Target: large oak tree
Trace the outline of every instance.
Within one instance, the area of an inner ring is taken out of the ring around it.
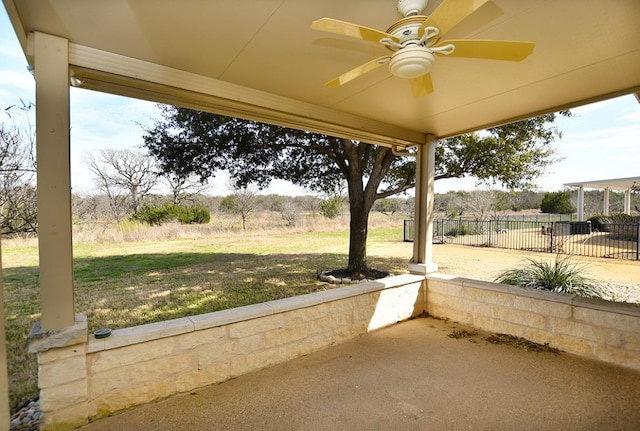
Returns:
[[[350,212],[350,234],[349,257],[346,271],[351,277],[360,278],[369,274],[366,258],[367,227],[370,210],[376,200],[407,191],[415,186],[415,162],[413,158],[396,156],[390,148],[344,139],[175,107],[163,107],[162,118],[145,130],[144,143],[150,154],[158,160],[163,171],[182,176],[196,174],[203,180],[210,178],[219,170],[227,170],[238,188],[252,183],[264,188],[273,179],[282,179],[314,191],[334,190],[337,183],[347,180]],[[522,189],[534,186],[534,181],[554,159],[554,150],[550,144],[560,135],[551,125],[557,115],[550,114],[489,130],[480,134],[469,134],[441,141],[436,152],[436,179],[473,176],[482,181],[498,183],[510,189]]]

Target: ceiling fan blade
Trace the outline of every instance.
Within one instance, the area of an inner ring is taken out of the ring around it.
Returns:
[[[427,95],[433,91],[433,86],[431,78],[429,73],[421,76],[410,80],[412,91],[413,97],[421,97]]]
[[[332,80],[325,83],[325,86],[330,87],[337,87],[342,85],[362,75],[379,67],[387,62],[390,58],[390,56],[382,56],[361,65],[337,77]]]
[[[351,23],[330,18],[322,18],[312,22],[311,28],[322,31],[343,35],[377,43],[383,38],[389,38],[397,42],[400,42],[398,38],[388,33]]]
[[[422,36],[426,27],[431,26],[437,27],[440,31],[440,38],[460,22],[490,0],[444,0],[424,22],[418,30],[418,34]]]
[[[522,61],[533,52],[535,45],[533,42],[510,41],[478,40],[446,40],[437,45],[454,44],[455,50],[447,56],[452,57],[474,58],[498,60],[513,61]]]

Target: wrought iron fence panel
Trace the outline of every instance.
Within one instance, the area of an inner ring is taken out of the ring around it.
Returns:
[[[640,224],[608,224],[600,231],[593,231],[590,223],[549,218],[550,221],[504,218],[486,221],[459,218],[455,219],[438,219],[433,222],[433,242],[481,247],[488,247],[598,257],[640,260],[640,249],[638,239],[640,235]],[[404,241],[413,241],[414,229],[413,220],[405,220],[404,233]]]

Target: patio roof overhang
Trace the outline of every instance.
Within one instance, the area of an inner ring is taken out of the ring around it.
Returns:
[[[632,177],[613,179],[594,180],[565,183],[564,186],[569,187],[578,187],[598,189],[623,190],[634,190],[640,188],[640,176],[636,177]]]
[[[77,2],[65,0],[3,0],[29,63],[35,65],[29,35],[36,31],[69,40],[69,67],[85,88],[201,109],[387,145],[409,146],[424,143],[426,134],[444,138],[574,106],[640,91],[640,25],[640,3],[635,0],[490,1],[448,33],[447,38],[524,40],[535,42],[535,52],[522,63],[439,57],[432,73],[435,92],[425,97],[412,97],[408,82],[393,76],[383,66],[339,88],[326,88],[323,83],[363,63],[389,52],[380,45],[310,29],[311,21],[326,16],[383,30],[399,19],[395,0],[322,1],[290,0],[192,2],[117,0],[106,2]],[[431,0],[424,14],[429,15],[443,0]]]

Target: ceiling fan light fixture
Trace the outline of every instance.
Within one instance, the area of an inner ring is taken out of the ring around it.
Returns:
[[[406,79],[412,79],[426,74],[431,71],[435,58],[433,54],[426,48],[422,46],[408,46],[398,51],[392,55],[389,66],[391,73],[395,76]]]

